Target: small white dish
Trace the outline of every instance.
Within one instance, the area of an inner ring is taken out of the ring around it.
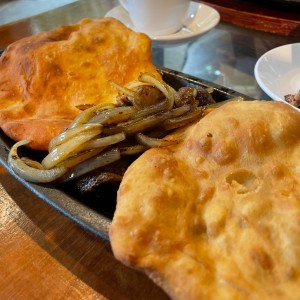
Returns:
[[[288,102],[284,101],[284,96],[290,94],[296,94],[300,89],[300,43],[295,43],[282,46],[273,49],[261,56],[257,62],[254,69],[254,74],[257,82],[264,92],[274,100]],[[300,111],[297,107],[296,109]]]
[[[195,2],[191,2],[188,17],[184,23],[184,26],[177,32],[173,34],[161,36],[150,36],[152,43],[152,47],[166,47],[175,46],[192,41],[207,32],[213,28],[218,24],[220,20],[220,16],[218,12],[214,9],[207,5],[201,4]],[[119,5],[108,12],[104,17],[112,17],[122,22],[123,24],[132,29],[135,30],[127,11],[120,5]]]

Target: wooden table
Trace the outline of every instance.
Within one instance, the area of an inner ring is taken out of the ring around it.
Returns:
[[[103,240],[89,232],[44,202],[28,190],[0,166],[0,300],[50,299],[168,299],[164,292],[145,276],[124,266],[114,258],[108,241]],[[207,80],[220,80],[243,93],[265,96],[257,85],[253,73],[253,66],[258,57],[273,47],[297,41],[291,37],[260,33],[221,22],[218,26],[209,33],[190,44],[167,49],[153,49],[155,63],[171,68],[188,72],[192,75],[198,75]],[[22,37],[53,28],[61,24],[75,22],[84,17],[101,17],[118,2],[107,0],[82,0],[47,13],[0,27],[0,47],[5,47],[10,43]],[[214,64],[219,68],[213,70]]]
[[[280,3],[280,1],[258,1],[224,0],[210,0],[201,2],[207,3],[218,10],[223,21],[240,26],[257,30],[298,37],[300,36],[300,15],[299,11],[300,3],[291,1],[287,1],[284,3]]]
[[[114,259],[109,243],[94,236],[58,212],[26,189],[0,166],[0,285],[0,299],[25,299],[90,299],[168,299],[164,293],[145,276],[124,266]]]

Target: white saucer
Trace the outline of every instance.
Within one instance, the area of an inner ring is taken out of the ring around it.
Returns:
[[[181,30],[173,34],[161,36],[150,36],[152,42],[152,46],[157,47],[161,47],[176,46],[180,44],[189,42],[197,38],[210,30],[218,24],[220,20],[220,16],[218,12],[214,9],[207,5],[201,4],[195,2],[191,2],[190,7],[190,14]],[[128,27],[135,30],[130,18],[126,10],[120,5],[119,5],[108,12],[104,17],[112,17],[119,20]]]
[[[296,43],[278,47],[271,50],[260,57],[255,66],[254,71],[255,77],[259,85],[264,91],[268,95],[274,100],[286,102],[284,100],[285,95],[297,93],[300,89],[300,43]]]

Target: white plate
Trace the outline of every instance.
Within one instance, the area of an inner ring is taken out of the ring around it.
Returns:
[[[218,12],[214,9],[206,5],[197,3],[195,2],[191,2],[190,7],[190,14],[181,30],[173,34],[161,36],[150,36],[152,43],[153,47],[162,47],[175,46],[180,44],[189,42],[197,38],[207,32],[213,28],[218,24],[220,20],[220,16]],[[105,16],[108,17],[112,17],[120,21],[128,27],[135,30],[130,18],[126,10],[121,6],[117,6],[108,12]]]
[[[285,95],[297,93],[300,89],[300,43],[296,43],[278,47],[271,50],[260,57],[255,66],[254,71],[255,77],[258,83],[265,93],[269,95],[274,100],[286,102],[284,100]]]

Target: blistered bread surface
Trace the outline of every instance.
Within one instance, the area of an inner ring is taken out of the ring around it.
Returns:
[[[109,83],[109,79],[121,85],[138,78],[140,72],[148,72],[159,76],[152,62],[150,39],[146,35],[134,32],[115,19],[107,18],[85,19],[75,24],[62,26],[51,31],[42,33],[22,39],[10,45],[2,55],[0,59],[0,128],[15,141],[26,139],[32,140],[30,147],[43,150],[47,149],[49,141],[70,123],[80,111],[84,107],[105,102],[115,102],[116,89]]]
[[[300,299],[300,113],[283,103],[262,101],[242,102],[229,103],[213,111],[197,123],[186,130],[184,140],[180,145],[162,149],[154,148],[146,152],[130,166],[125,175],[118,192],[117,207],[110,230],[110,238],[115,256],[125,264],[144,272],[168,293],[174,299],[203,299],[207,300],[238,299],[269,300]]]

